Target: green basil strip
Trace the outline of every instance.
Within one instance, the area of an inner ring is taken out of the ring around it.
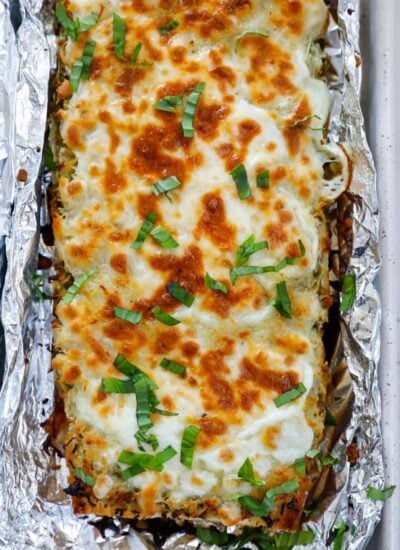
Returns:
[[[246,276],[250,275],[270,273],[276,273],[280,271],[289,265],[293,265],[302,258],[305,254],[305,248],[301,240],[299,240],[298,243],[301,253],[300,255],[294,258],[290,257],[286,257],[277,264],[268,266],[245,266],[235,267],[230,270],[230,277],[232,284],[236,284],[235,283],[238,277]]]
[[[230,173],[235,183],[240,200],[248,199],[251,195],[251,191],[248,180],[246,168],[243,164],[238,164]]]
[[[299,484],[296,478],[289,480],[277,486],[273,487],[268,490],[266,494],[269,498],[273,498],[279,495],[292,493],[293,492],[297,491],[299,488]]]
[[[157,227],[153,229],[150,233],[154,240],[155,240],[164,248],[175,248],[179,246],[179,244],[166,229],[161,226],[157,226]]]
[[[343,278],[342,284],[343,292],[342,298],[340,306],[340,311],[344,312],[349,311],[352,307],[354,303],[356,296],[356,278],[354,274],[346,274]]]
[[[89,270],[77,278],[71,286],[67,290],[63,298],[64,303],[71,304],[74,298],[79,292],[87,281],[89,279],[94,276],[98,272],[93,269]]]
[[[340,524],[335,526],[335,536],[333,542],[333,550],[341,550],[343,546],[344,536],[345,534],[348,530],[348,526],[344,524]]]
[[[167,416],[178,416],[179,414],[180,413],[176,413],[165,410],[163,410],[156,408],[152,408],[152,412],[160,415]]]
[[[329,409],[326,406],[325,426],[331,426],[336,427],[337,423],[335,418]]]
[[[306,453],[306,457],[311,458],[309,459],[314,459],[320,456],[320,451],[317,449],[312,449]]]
[[[162,26],[159,28],[159,32],[161,36],[164,36],[168,34],[179,26],[179,21],[175,19],[174,19],[164,26]]]
[[[159,306],[155,306],[152,310],[153,315],[161,322],[169,326],[173,326],[179,324],[180,322],[181,321],[173,317],[163,310]]]
[[[303,457],[296,459],[294,464],[296,473],[300,475],[304,475],[306,472],[306,467],[305,458]]]
[[[139,449],[144,452],[145,450],[142,444],[146,444],[151,446],[153,451],[154,451],[159,447],[159,443],[157,437],[153,434],[148,434],[141,432],[143,431],[138,430],[134,435],[135,438],[138,444]]]
[[[173,281],[166,286],[166,287],[169,294],[176,299],[188,307],[191,307],[194,302],[195,297],[189,293],[183,288],[174,281]]]
[[[173,458],[177,453],[170,445],[162,451],[154,455],[146,453],[132,453],[128,451],[123,451],[117,461],[126,464],[131,464],[131,467],[122,471],[121,476],[124,481],[144,471],[155,471],[159,472],[163,470],[163,464]]]
[[[376,501],[384,501],[391,497],[394,493],[396,488],[396,486],[391,486],[387,487],[382,490],[381,490],[370,485],[369,484],[367,491],[367,495],[369,499]]]
[[[154,195],[158,196],[162,194],[166,194],[170,191],[175,189],[181,186],[181,182],[179,180],[176,176],[172,176],[165,179],[152,184],[151,188],[154,194]]]
[[[43,282],[43,276],[37,273],[36,274],[32,274],[32,297],[34,301],[51,300],[52,296],[42,291],[40,287],[42,286]]]
[[[141,320],[143,316],[142,314],[137,312],[122,308],[116,307],[114,307],[114,313],[115,317],[125,320],[133,324],[138,324]]]
[[[85,473],[83,469],[74,467],[72,467],[72,470],[75,476],[79,479],[85,484],[92,487],[96,484],[96,478]]]
[[[63,27],[67,36],[69,36],[75,41],[77,41],[79,34],[86,31],[97,23],[98,19],[98,15],[94,13],[89,14],[85,19],[81,20],[78,19],[74,20],[68,16],[66,11],[64,7],[61,2],[57,2],[55,9],[55,15],[59,22]]]
[[[175,106],[182,105],[183,101],[183,93],[175,96],[165,96],[152,105],[155,109],[163,111],[172,113],[176,112]]]
[[[124,19],[120,17],[117,13],[113,13],[113,41],[114,51],[117,56],[121,59],[125,59],[125,50],[126,28],[126,23]]]
[[[101,382],[100,391],[107,393],[113,393],[126,394],[135,393],[135,385],[134,381],[130,379],[126,380],[114,378],[103,378]]]
[[[283,281],[276,285],[276,298],[274,306],[281,315],[286,318],[290,319],[292,316],[292,308],[290,299],[287,290],[286,283]]]
[[[78,89],[79,83],[81,79],[89,80],[90,68],[92,61],[96,44],[96,42],[92,40],[88,40],[85,44],[83,52],[81,59],[74,62],[71,72],[70,79],[70,84],[73,91],[76,92]]]
[[[43,154],[43,159],[45,167],[50,170],[54,170],[58,167],[54,159],[53,151],[52,151],[51,147],[47,145],[44,149]]]
[[[266,188],[266,189],[270,187],[270,174],[268,170],[266,170],[261,172],[256,175],[256,184],[258,188]]]
[[[147,381],[144,376],[139,376],[134,382],[134,386],[136,397],[136,416],[138,427],[141,432],[146,433],[153,425],[150,416],[150,410],[149,389]]]
[[[297,386],[274,399],[275,404],[278,408],[285,405],[298,398],[307,391],[303,383],[297,384]]]
[[[228,290],[227,286],[223,283],[214,279],[207,273],[206,272],[205,280],[206,286],[212,290],[217,291],[219,291],[226,295],[227,293],[228,295]]]
[[[255,30],[253,31],[246,31],[239,36],[235,43],[235,53],[239,52],[238,51],[241,40],[246,36],[251,36],[251,35],[255,36],[259,36],[267,38],[269,36],[268,32],[260,30]]]
[[[274,503],[274,499],[269,498],[266,494],[261,502],[256,500],[252,497],[247,495],[243,495],[238,498],[240,505],[254,515],[260,517],[266,516],[272,509]]]
[[[185,428],[182,436],[180,457],[180,461],[186,468],[191,469],[193,460],[194,449],[198,436],[201,430],[198,426],[190,425]]]
[[[150,390],[157,389],[158,387],[144,372],[135,365],[129,361],[123,356],[119,353],[114,360],[113,365],[121,372],[130,378],[135,379],[140,376],[144,376],[146,379]]]
[[[130,63],[133,65],[135,65],[140,52],[142,47],[142,45],[141,43],[137,43],[134,48],[131,55],[130,59]]]
[[[236,265],[239,266],[244,265],[248,260],[250,256],[259,251],[268,248],[268,244],[266,240],[256,243],[254,234],[252,234],[241,244],[236,254]]]
[[[188,96],[184,110],[183,117],[181,125],[184,138],[190,138],[194,137],[194,127],[193,125],[194,117],[201,94],[205,87],[205,82],[200,82]]]
[[[186,373],[187,367],[165,357],[160,361],[160,366],[165,369],[180,376],[184,377]]]
[[[157,213],[149,212],[146,217],[140,228],[137,236],[135,240],[130,246],[130,248],[137,249],[141,247],[144,241],[149,234],[157,218]]]
[[[310,530],[304,530],[293,533],[279,533],[274,535],[273,540],[276,547],[274,548],[287,550],[296,546],[305,546],[311,544],[315,539],[315,534]]]
[[[196,536],[203,542],[210,545],[214,545],[221,546],[226,545],[229,541],[228,535],[226,531],[219,531],[214,528],[210,528],[196,527]]]
[[[254,486],[264,486],[264,481],[255,477],[253,466],[249,458],[248,457],[240,468],[238,472],[238,477],[243,480],[248,482]]]
[[[321,456],[320,455],[319,460],[322,466],[329,466],[338,464],[339,460],[337,457],[331,454],[327,454],[329,455]]]

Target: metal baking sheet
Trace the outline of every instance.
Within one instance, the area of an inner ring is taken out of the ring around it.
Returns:
[[[399,282],[400,264],[400,221],[399,216],[400,194],[400,90],[400,74],[398,68],[398,62],[400,55],[400,2],[396,0],[369,0],[363,3],[361,43],[364,60],[364,81],[362,93],[364,112],[366,116],[368,138],[375,158],[378,177],[378,189],[380,206],[382,267],[378,279],[378,285],[383,305],[381,343],[381,361],[379,366],[380,382],[382,398],[382,421],[386,483],[390,485],[397,485],[397,490],[393,496],[385,505],[381,522],[367,550],[394,550],[400,548],[400,427],[399,412],[400,390],[400,290]]]

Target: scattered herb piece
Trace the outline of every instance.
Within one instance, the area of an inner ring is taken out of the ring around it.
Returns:
[[[268,244],[266,240],[255,243],[255,236],[252,234],[241,244],[236,254],[236,265],[239,266],[246,264],[250,256],[259,251],[268,248]]]
[[[325,425],[327,426],[331,426],[336,427],[337,423],[335,418],[331,412],[328,408],[326,408]]]
[[[228,543],[229,539],[228,535],[226,531],[219,531],[214,528],[210,528],[196,527],[196,533],[197,537],[203,542],[207,544],[212,545],[222,546]]]
[[[170,191],[175,189],[181,186],[181,182],[179,180],[176,176],[172,176],[162,180],[158,181],[151,186],[153,193],[157,196],[162,194],[166,194]]]
[[[147,214],[145,219],[140,228],[137,236],[134,242],[130,246],[131,248],[136,249],[140,248],[146,238],[149,234],[157,218],[157,214],[152,212]]]
[[[183,117],[181,125],[184,138],[190,138],[194,137],[194,128],[193,123],[195,114],[200,97],[205,87],[205,82],[200,82],[188,96],[184,110]]]
[[[191,469],[193,460],[194,449],[198,436],[201,430],[198,426],[190,425],[185,428],[182,437],[181,446],[180,461],[186,468]]]
[[[349,311],[352,307],[354,303],[356,296],[356,278],[354,274],[346,274],[343,278],[342,284],[343,290],[343,294],[340,306],[340,311],[344,312]]]
[[[93,277],[96,273],[96,270],[93,269],[86,272],[77,278],[74,282],[67,290],[63,297],[63,301],[68,304],[71,304],[76,295],[77,295],[89,278]]]
[[[367,491],[367,495],[369,499],[376,501],[384,501],[391,497],[394,493],[396,488],[396,486],[391,486],[387,487],[382,490],[381,490],[370,485],[369,484]]]
[[[116,13],[113,13],[113,41],[114,51],[117,56],[121,59],[125,60],[125,52],[126,30],[126,23],[124,19]]]
[[[256,181],[257,187],[262,188],[269,188],[270,186],[270,174],[268,170],[261,171],[263,172],[258,173],[256,177]]]
[[[286,318],[292,318],[292,308],[285,281],[281,281],[276,286],[276,298],[274,306],[281,315]]]
[[[127,380],[114,378],[103,378],[101,382],[100,391],[106,393],[113,393],[126,394],[135,393],[135,388],[134,381],[130,379]]]
[[[251,191],[248,180],[246,168],[243,164],[238,164],[230,173],[235,183],[240,200],[248,199],[251,195]]]
[[[173,317],[163,310],[159,306],[155,306],[152,310],[153,315],[161,322],[169,326],[173,326],[179,324],[180,322],[181,321]]]
[[[159,32],[161,36],[164,36],[168,34],[179,26],[179,21],[175,19],[173,19],[167,24],[159,28]]]
[[[72,470],[75,476],[79,479],[85,484],[92,487],[96,484],[96,478],[85,473],[83,469],[74,467],[72,467]]]
[[[74,93],[78,90],[79,83],[81,79],[89,80],[90,68],[93,58],[96,42],[92,40],[88,40],[85,44],[83,51],[82,57],[80,60],[76,60],[73,65],[70,76],[70,85]]]
[[[189,293],[177,283],[173,281],[166,286],[167,290],[170,295],[188,307],[191,307],[195,299],[195,297]]]
[[[97,23],[98,19],[98,15],[94,13],[89,14],[85,19],[81,20],[78,19],[74,20],[69,17],[64,7],[61,2],[57,2],[55,9],[55,15],[59,22],[63,27],[67,36],[71,37],[75,41],[77,41],[79,34],[86,31]]]
[[[243,480],[248,482],[254,486],[264,486],[264,481],[255,477],[253,466],[249,458],[247,458],[241,467],[238,472],[238,477]]]
[[[183,101],[183,93],[175,96],[165,96],[152,105],[155,109],[163,111],[172,113],[176,112],[176,106],[182,105]]]
[[[134,453],[127,451],[123,451],[118,458],[118,462],[125,464],[132,465],[121,472],[121,477],[124,481],[147,470],[148,471],[162,471],[165,463],[174,457],[177,453],[170,445],[162,451],[154,455],[146,453]]]
[[[292,401],[296,400],[298,398],[307,391],[303,383],[297,384],[297,386],[274,399],[275,404],[278,408],[287,404]]]
[[[227,286],[223,283],[214,279],[207,273],[206,274],[205,278],[206,286],[211,289],[215,291],[219,291],[226,295],[227,293],[228,295],[228,290]]]
[[[344,536],[348,529],[348,526],[344,524],[340,524],[335,526],[335,535],[333,541],[333,550],[341,550],[343,545]]]
[[[43,156],[44,163],[45,167],[49,170],[54,170],[58,167],[54,159],[53,152],[50,146],[46,145],[44,149]]]
[[[179,244],[166,229],[161,226],[157,226],[157,227],[151,230],[150,234],[153,238],[155,240],[164,248],[175,248],[179,246]]]
[[[142,314],[134,311],[117,307],[114,307],[114,313],[115,317],[125,320],[133,324],[138,324],[141,320],[143,316]]]
[[[180,376],[184,377],[186,373],[187,368],[184,366],[176,362],[165,357],[161,360],[160,365],[161,367]]]

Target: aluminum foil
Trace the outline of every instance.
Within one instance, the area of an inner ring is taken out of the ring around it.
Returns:
[[[177,527],[164,529],[168,534],[161,539],[155,530],[135,531],[131,523],[92,516],[78,517],[73,515],[69,498],[62,489],[68,484],[65,462],[51,447],[43,425],[51,414],[54,402],[54,380],[51,370],[52,300],[32,301],[32,277],[37,268],[38,250],[40,254],[39,268],[44,281],[40,291],[45,295],[49,292],[52,269],[48,260],[54,252],[46,231],[49,224],[46,197],[49,174],[41,176],[50,73],[55,64],[55,40],[43,0],[20,0],[19,5],[0,0],[0,283],[3,287],[1,308],[4,342],[0,330],[0,350],[4,348],[4,379],[0,397],[0,544],[9,549],[142,549],[161,548],[165,550],[197,548],[200,543],[194,536]],[[333,17],[329,27],[326,51],[336,72],[329,82],[333,100],[329,139],[343,144],[353,161],[353,179],[350,188],[331,209],[333,240],[332,262],[334,278],[348,270],[357,276],[357,298],[352,311],[343,316],[330,361],[333,382],[328,404],[340,421],[336,428],[328,428],[322,445],[340,458],[339,463],[316,483],[313,496],[318,503],[317,513],[307,525],[317,534],[311,549],[329,549],[336,524],[347,524],[343,548],[360,549],[365,547],[380,517],[382,503],[366,499],[367,485],[383,487],[384,479],[380,425],[380,397],[377,378],[380,314],[379,298],[373,284],[380,262],[378,246],[378,212],[373,161],[366,142],[359,100],[361,77],[361,63],[358,48],[360,0],[331,1]],[[352,442],[359,448],[360,458],[353,467],[346,459],[346,449]]]

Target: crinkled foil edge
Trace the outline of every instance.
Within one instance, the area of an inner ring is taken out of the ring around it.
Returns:
[[[55,61],[55,42],[44,21],[41,0],[20,0],[21,23],[16,34],[11,23],[16,23],[14,2],[0,1],[0,125],[0,284],[2,288],[1,318],[4,331],[4,343],[0,331],[0,350],[4,352],[4,379],[0,397],[0,544],[7,548],[136,549],[156,547],[151,534],[135,532],[129,523],[116,520],[105,521],[93,516],[75,517],[62,487],[67,486],[65,464],[49,446],[43,425],[53,409],[54,379],[50,369],[52,304],[49,300],[31,302],[31,275],[36,271],[38,248],[43,256],[52,257],[54,251],[38,229],[49,223],[46,199],[47,176],[39,179],[47,114],[49,75]],[[380,518],[382,503],[366,499],[367,485],[384,486],[384,476],[380,423],[381,415],[377,371],[379,356],[380,304],[374,281],[380,262],[378,243],[378,213],[374,165],[366,140],[359,101],[361,77],[359,45],[360,0],[337,0],[337,22],[330,25],[328,54],[342,78],[330,83],[333,100],[330,127],[330,139],[344,143],[353,161],[353,178],[351,187],[338,206],[339,223],[350,217],[352,221],[352,241],[350,249],[339,252],[349,257],[348,270],[357,276],[357,297],[353,309],[341,318],[341,337],[331,367],[335,384],[334,405],[354,399],[351,417],[337,438],[332,451],[341,459],[332,472],[328,491],[323,492],[323,512],[317,520],[307,523],[316,533],[315,542],[307,549],[329,548],[335,524],[348,525],[343,548],[364,549]],[[199,540],[178,529],[162,544],[164,549],[198,548]],[[346,460],[346,449],[351,442],[360,450],[360,460],[352,467]],[[53,273],[51,269],[42,272],[46,283]]]

